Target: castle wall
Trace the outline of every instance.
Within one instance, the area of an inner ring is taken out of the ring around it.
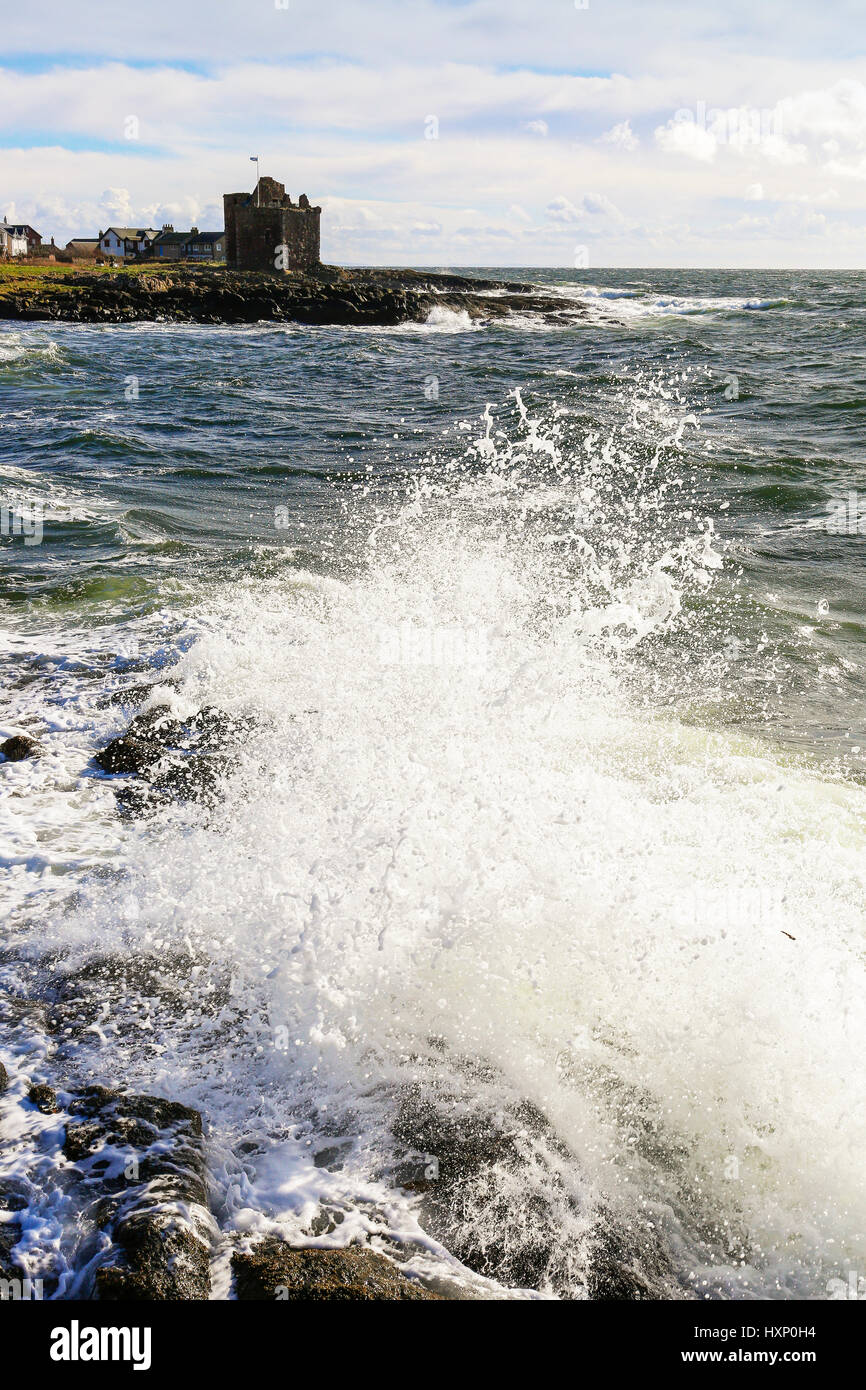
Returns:
[[[289,249],[289,267],[303,269],[312,269],[320,264],[320,208],[296,208],[284,214],[283,230],[284,234],[283,240]]]
[[[237,268],[236,206],[248,199],[249,195],[244,193],[224,194],[224,223],[226,258],[228,267]]]

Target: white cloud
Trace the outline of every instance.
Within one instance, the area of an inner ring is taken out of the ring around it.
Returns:
[[[546,214],[549,221],[567,225],[591,225],[593,221],[609,224],[621,224],[624,220],[623,215],[613,202],[603,194],[591,192],[584,195],[578,206],[566,197],[561,195],[549,202],[546,208]]]
[[[666,153],[686,156],[702,162],[713,162],[721,151],[749,159],[762,159],[772,163],[792,165],[805,162],[809,156],[805,145],[792,143],[783,132],[781,104],[769,109],[745,106],[707,109],[705,103],[699,102],[695,111],[685,108],[677,112],[672,119],[655,131],[655,143]]]
[[[852,161],[837,159],[832,160],[824,167],[827,174],[849,180],[866,180],[866,155]]]
[[[714,134],[692,121],[673,118],[669,122],[655,130],[654,136],[656,144],[667,154],[681,155],[693,159],[709,162],[715,158],[718,147],[718,142]]]
[[[808,158],[808,152],[806,146],[799,144],[795,145],[780,136],[770,135],[760,141],[758,148],[759,155],[771,162],[790,165],[804,164]]]
[[[546,210],[547,217],[553,221],[563,223],[578,223],[581,219],[579,211],[571,201],[563,196],[559,196],[548,203]]]
[[[595,193],[588,193],[583,198],[582,205],[585,212],[592,216],[602,216],[617,221],[623,221],[622,214],[612,201],[603,194]]]
[[[604,142],[630,152],[636,150],[641,143],[632,131],[630,122],[628,119],[615,125],[600,137]]]
[[[135,215],[129,190],[122,188],[108,188],[101,194],[100,205],[105,211],[107,220],[116,225],[125,226],[132,225]]]
[[[525,124],[525,129],[530,133],[545,137],[549,134],[549,128],[547,122],[540,120],[533,120]]]
[[[779,104],[782,126],[786,134],[803,136],[809,139],[831,141],[841,146],[866,147],[866,84],[851,78],[838,81],[828,88],[808,90],[781,100]]]

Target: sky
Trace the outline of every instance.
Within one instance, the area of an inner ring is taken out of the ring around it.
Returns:
[[[223,193],[252,188],[256,167],[322,206],[322,257],[330,263],[444,266],[864,267],[866,257],[866,0],[538,0],[162,0],[85,8],[43,0],[37,8],[6,6],[0,40],[0,216],[33,224],[46,240],[95,235],[110,224],[221,230]]]

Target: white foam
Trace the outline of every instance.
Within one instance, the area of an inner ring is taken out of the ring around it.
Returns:
[[[477,326],[470,317],[466,310],[457,310],[444,306],[434,306],[430,311],[425,322],[425,326],[443,332],[461,332],[470,331]]]
[[[624,322],[672,317],[687,317],[706,314],[769,310],[784,306],[786,300],[772,300],[741,296],[715,296],[651,295],[629,291],[600,290],[596,287],[587,287],[582,294],[585,304],[601,319],[613,319]],[[574,297],[574,288],[568,290],[568,297]]]

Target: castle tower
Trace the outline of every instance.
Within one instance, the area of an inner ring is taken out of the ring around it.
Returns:
[[[226,260],[229,269],[265,271],[306,271],[314,269],[320,264],[320,207],[312,207],[305,194],[300,196],[298,204],[294,204],[281,183],[262,175],[253,193],[230,193],[224,195]]]

